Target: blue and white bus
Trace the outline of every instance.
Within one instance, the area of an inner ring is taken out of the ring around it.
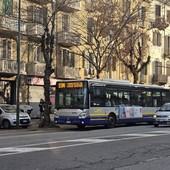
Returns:
[[[75,125],[80,128],[83,128],[88,125],[104,125],[107,127],[113,127],[117,124],[124,124],[145,122],[150,123],[154,122],[153,116],[156,110],[158,110],[161,105],[167,102],[170,102],[170,89],[167,87],[152,85],[133,84],[126,80],[94,79],[87,80],[64,80],[56,82],[55,108],[56,111],[54,121],[57,124],[62,124]]]

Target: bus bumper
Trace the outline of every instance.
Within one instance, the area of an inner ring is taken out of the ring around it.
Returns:
[[[79,125],[89,125],[90,123],[90,118],[89,117],[83,118],[73,117],[63,116],[57,117],[58,116],[54,117],[54,123],[57,124],[64,124]]]

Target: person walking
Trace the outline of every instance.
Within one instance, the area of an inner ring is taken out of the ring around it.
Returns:
[[[42,118],[44,110],[44,100],[42,99],[41,98],[39,103],[40,115],[40,120]]]

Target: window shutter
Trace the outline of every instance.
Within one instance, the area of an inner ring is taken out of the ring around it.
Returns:
[[[164,39],[165,45],[164,43],[165,49],[165,54],[168,55],[168,36],[166,36],[164,37],[165,41]]]
[[[156,32],[153,32],[153,45],[156,46],[157,34]]]
[[[170,10],[167,10],[167,20],[170,24]]]
[[[157,34],[158,38],[157,36],[158,40],[158,44],[156,45],[161,46],[162,42],[161,44],[161,33],[157,33],[158,35]]]
[[[167,76],[170,76],[170,63],[168,63],[166,64],[167,70],[166,68],[167,72],[167,74],[166,72]]]

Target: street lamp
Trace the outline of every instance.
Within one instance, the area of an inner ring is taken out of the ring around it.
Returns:
[[[20,99],[19,101],[20,91],[20,47],[21,31],[21,0],[19,0],[18,5],[18,34],[17,49],[17,64],[18,68],[17,73],[17,101],[16,99],[17,105],[17,109],[16,120],[16,124],[18,128],[19,126],[19,119],[20,105],[19,103]]]

